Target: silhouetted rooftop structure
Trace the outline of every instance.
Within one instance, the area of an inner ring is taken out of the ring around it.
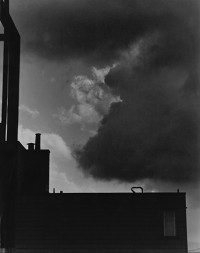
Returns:
[[[50,194],[47,196],[35,197],[25,196],[18,201],[16,209],[15,244],[15,252],[42,252],[143,252],[187,252],[187,241],[185,208],[185,193],[179,193],[99,193],[75,194]]]

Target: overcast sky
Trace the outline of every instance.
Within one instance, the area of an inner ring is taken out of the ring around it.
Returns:
[[[200,97],[199,88],[199,7],[198,0],[85,0],[10,0],[10,11],[21,36],[20,108],[19,131],[19,140],[24,144],[34,140],[34,133],[42,132],[42,146],[51,150],[51,191],[54,186],[57,191],[71,192],[130,191],[131,186],[143,186],[146,191],[183,191],[187,191],[188,234],[191,247],[197,247],[190,242],[200,243],[200,225],[199,158]]]

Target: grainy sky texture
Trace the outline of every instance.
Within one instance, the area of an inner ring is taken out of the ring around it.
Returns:
[[[191,245],[198,245],[200,236],[198,212],[200,208],[199,171],[200,96],[199,91],[199,0],[193,0],[38,0],[10,0],[11,14],[21,35],[20,121],[19,139],[25,146],[27,142],[34,141],[34,132],[42,132],[42,146],[51,150],[51,188],[70,192],[129,191],[132,185],[142,185],[146,191],[173,191],[178,188],[188,193],[189,240]]]
[[[180,7],[180,1],[154,1],[150,3],[146,1],[128,1],[125,7],[122,1],[117,1],[119,8],[110,10],[111,22],[106,21],[107,14],[101,15],[102,21],[96,21],[102,23],[106,22],[112,27],[100,26],[100,33],[105,34],[101,42],[97,41],[94,45],[101,54],[102,47],[110,52],[110,56],[117,64],[106,76],[105,83],[123,100],[112,105],[109,112],[102,121],[97,135],[91,138],[84,147],[76,152],[79,163],[89,173],[99,178],[124,180],[132,182],[138,179],[159,179],[168,181],[183,182],[198,180],[199,172],[199,145],[198,141],[199,125],[199,83],[198,68],[199,42],[197,26],[198,16],[196,12],[197,3],[183,0]],[[94,22],[90,22],[92,27]]]

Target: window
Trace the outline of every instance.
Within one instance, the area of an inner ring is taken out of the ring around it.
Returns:
[[[164,236],[176,236],[176,231],[175,216],[175,211],[169,210],[168,211],[164,211]]]

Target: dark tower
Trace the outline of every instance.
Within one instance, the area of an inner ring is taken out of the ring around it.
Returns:
[[[0,233],[1,239],[1,248],[3,247],[5,252],[10,252],[9,250],[13,247],[14,239],[14,220],[15,198],[16,180],[18,161],[18,152],[19,148],[18,137],[18,118],[19,96],[19,76],[20,54],[20,36],[9,13],[9,0],[0,0],[0,18],[3,28],[3,32],[0,36],[0,39],[3,43],[3,58],[2,103],[2,114],[0,126],[0,205],[1,229]]]
[[[9,0],[0,0],[0,20],[4,29],[3,34],[0,34],[0,39],[3,43],[3,74],[2,97],[2,116],[0,124],[0,252],[12,252],[15,245],[15,230],[16,224],[15,215],[16,207],[21,197],[29,195],[34,196],[46,195],[49,191],[49,150],[41,150],[40,145],[40,134],[36,135],[35,149],[33,144],[29,144],[29,150],[25,149],[18,140],[18,122],[19,100],[19,82],[20,60],[20,36],[9,13]]]
[[[3,81],[2,104],[2,118],[0,130],[0,141],[6,141],[13,143],[17,141],[18,137],[18,118],[19,96],[19,78],[20,56],[20,38],[19,34],[9,13],[9,0],[0,0],[0,20],[2,24],[4,29],[4,33],[0,35],[0,39],[4,44],[3,69]]]
[[[29,148],[27,151],[18,141],[18,122],[19,100],[19,82],[20,60],[20,36],[9,13],[9,0],[0,0],[0,20],[4,29],[4,33],[0,35],[0,41],[3,41],[4,48],[3,57],[3,64],[2,111],[2,119],[0,125],[0,204],[1,202],[1,195],[8,199],[5,192],[9,191],[16,192],[23,192],[25,195],[27,192],[43,194],[48,192],[49,182],[49,150],[41,150],[40,143],[40,134],[36,134],[35,149],[33,144],[29,144]]]

